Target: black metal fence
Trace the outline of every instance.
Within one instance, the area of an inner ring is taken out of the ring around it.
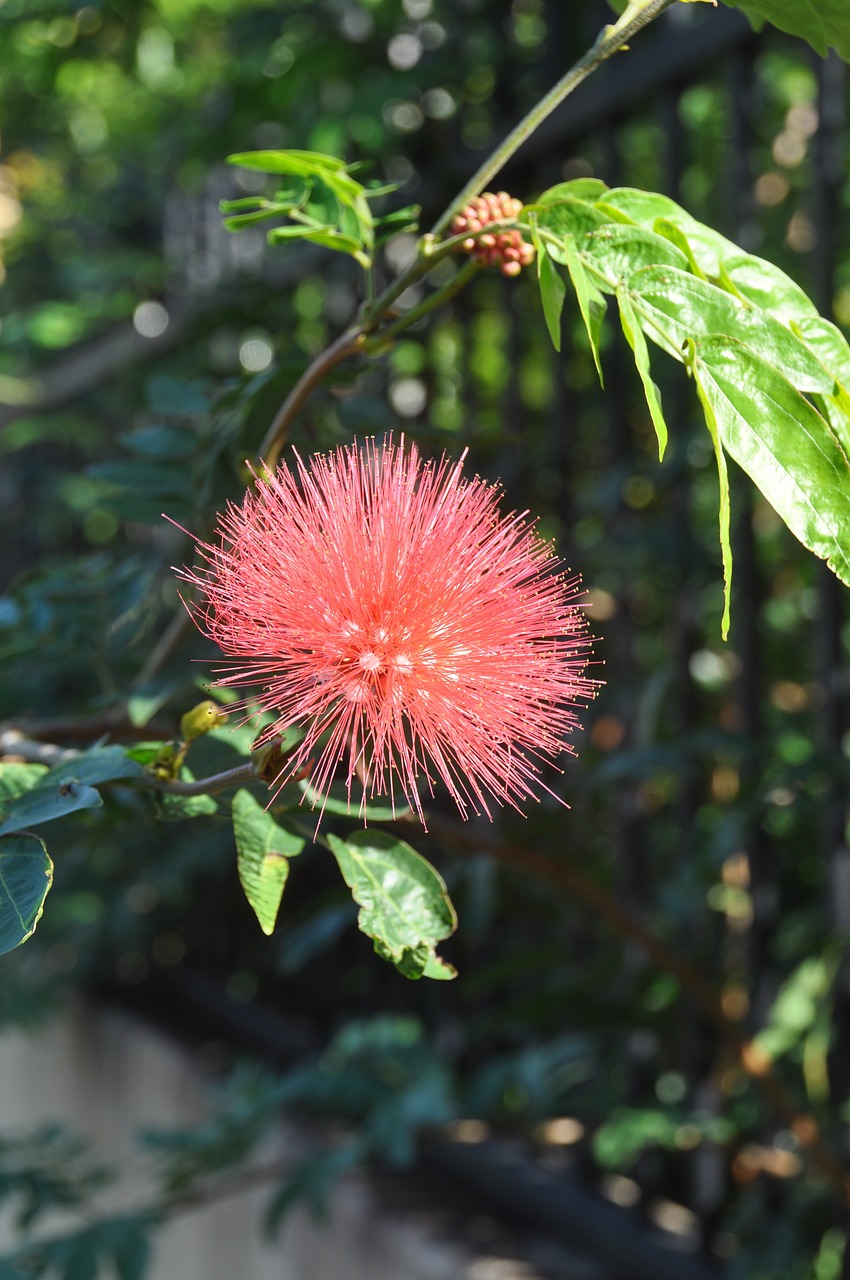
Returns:
[[[585,577],[607,688],[595,705],[567,782],[573,805],[569,839],[601,873],[618,904],[716,977],[729,1021],[752,1032],[761,1027],[780,986],[810,947],[819,952],[850,928],[850,854],[846,843],[848,730],[847,648],[850,635],[846,590],[794,542],[742,475],[733,477],[735,580],[731,641],[719,641],[721,576],[711,452],[683,371],[656,363],[672,435],[667,459],[660,465],[628,352],[612,331],[602,354],[607,386],[600,392],[575,313],[567,314],[563,354],[552,352],[532,294],[533,280],[513,290],[483,278],[428,330],[415,331],[378,377],[397,412],[434,441],[472,444],[477,469],[501,476],[514,502],[540,512],[543,531],[558,537],[569,563]],[[751,251],[774,260],[802,282],[823,312],[850,318],[850,219],[846,218],[848,70],[837,59],[817,60],[777,34],[754,36],[738,14],[682,5],[623,58],[604,68],[541,128],[504,177],[511,190],[523,197],[561,178],[595,174],[609,183],[660,189]],[[695,1142],[662,1159],[642,1156],[627,1178],[602,1184],[616,1203],[676,1204],[690,1215],[679,1234],[707,1266],[723,1267],[735,1243],[716,1226],[733,1180],[766,1173],[765,1213],[780,1213],[782,1178],[793,1175],[804,1140],[783,1117],[764,1132],[760,1151],[736,1166],[718,1141]],[[255,241],[220,236],[215,209],[184,202],[170,211],[168,238],[176,322],[160,343],[128,334],[119,364],[180,341],[182,320],[220,282],[266,274],[269,260]],[[663,1026],[665,1088],[710,1114],[723,1116],[739,1085],[698,1011],[684,1005]],[[834,983],[827,1086],[834,1115],[850,1097],[850,974],[842,960]],[[634,1103],[644,1101],[658,1045],[644,1026],[623,1038]],[[109,375],[116,363],[87,355],[86,373],[59,381],[44,403],[75,397]],[[563,944],[578,957],[593,941],[579,928]],[[227,939],[219,932],[208,953],[213,969],[223,964]],[[600,1171],[589,1158],[573,1169],[598,1188]],[[644,960],[627,955],[637,985]],[[290,278],[314,267],[301,261]],[[679,1275],[689,1276],[686,1250]]]

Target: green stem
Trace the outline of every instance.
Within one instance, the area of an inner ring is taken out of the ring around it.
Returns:
[[[501,144],[487,159],[435,223],[431,233],[438,235],[449,225],[455,215],[463,209],[471,199],[483,191],[494,177],[547,116],[603,62],[624,47],[633,36],[672,4],[675,0],[633,0],[617,22],[604,28],[591,48],[526,115]]]
[[[374,337],[367,339],[363,346],[363,353],[368,355],[383,349],[383,344],[393,339],[401,332],[448,301],[463,289],[480,268],[480,263],[474,260],[469,260],[444,287],[436,291],[421,303],[405,313],[384,329],[379,331]]]
[[[465,239],[469,233],[444,240],[431,250],[431,242],[444,231],[456,213],[480,192],[552,110],[601,64],[626,44],[629,39],[676,0],[633,0],[617,22],[604,28],[592,47],[526,116],[481,167],[436,223],[430,236],[425,237],[417,257],[378,297],[363,308],[357,321],[311,364],[288,395],[269,428],[260,448],[260,454],[266,466],[272,468],[277,462],[292,420],[314,389],[334,367],[347,357],[363,350],[367,335],[372,334],[395,301]],[[427,311],[422,310],[411,318],[403,317],[389,328],[396,333]]]

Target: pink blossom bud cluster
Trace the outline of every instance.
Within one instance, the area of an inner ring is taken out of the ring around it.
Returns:
[[[504,275],[511,277],[518,275],[522,268],[534,261],[534,246],[524,241],[519,229],[472,235],[463,242],[462,249],[475,257],[485,265],[499,268]],[[493,222],[515,219],[523,208],[521,201],[503,191],[496,194],[485,193],[472,199],[466,207],[454,218],[451,229],[454,234],[469,232],[479,233]]]

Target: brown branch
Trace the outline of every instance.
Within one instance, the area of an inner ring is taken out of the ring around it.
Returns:
[[[364,340],[364,332],[359,326],[345,331],[312,363],[295,385],[273,420],[260,447],[260,456],[267,467],[272,470],[277,462],[286,439],[291,422],[311,393],[334,367],[345,359],[359,351]]]

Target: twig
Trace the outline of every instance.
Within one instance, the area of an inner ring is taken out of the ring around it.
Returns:
[[[213,794],[259,779],[253,760],[231,769],[190,782],[157,777],[153,774],[105,781],[102,785],[132,786],[137,789],[188,797]],[[66,749],[54,744],[26,738],[16,729],[0,730],[0,756],[12,756],[29,763],[41,763],[52,767],[69,762],[84,755],[83,751],[76,749]]]
[[[527,114],[500,145],[484,162],[439,218],[432,229],[433,234],[439,235],[472,198],[481,193],[489,183],[547,116],[601,64],[625,46],[629,40],[672,4],[675,0],[645,0],[638,8],[633,2],[616,24],[605,26],[592,47]]]
[[[168,779],[163,779],[150,775],[122,780],[120,785],[132,785],[141,790],[152,790],[160,793],[186,797],[211,795],[258,779],[252,761],[217,774],[190,782]]]
[[[379,346],[394,339],[400,333],[456,295],[481,268],[481,262],[471,259],[461,267],[446,287],[432,294],[421,303],[401,316],[364,343],[364,352],[369,355],[372,342]]]
[[[616,23],[605,27],[592,47],[531,110],[484,163],[438,219],[418,256],[379,297],[364,308],[358,323],[347,330],[310,365],[289,394],[272,422],[260,447],[260,455],[266,466],[273,468],[277,462],[292,420],[313,390],[338,363],[362,349],[366,337],[374,332],[394,301],[413,283],[430,270],[445,253],[454,249],[454,241],[441,242],[434,250],[433,238],[445,231],[455,214],[486,186],[543,120],[601,64],[619,50],[638,32],[675,1],[669,0],[632,0],[632,4]],[[393,333],[406,326],[398,322],[392,327]],[[457,240],[469,238],[466,233]]]

